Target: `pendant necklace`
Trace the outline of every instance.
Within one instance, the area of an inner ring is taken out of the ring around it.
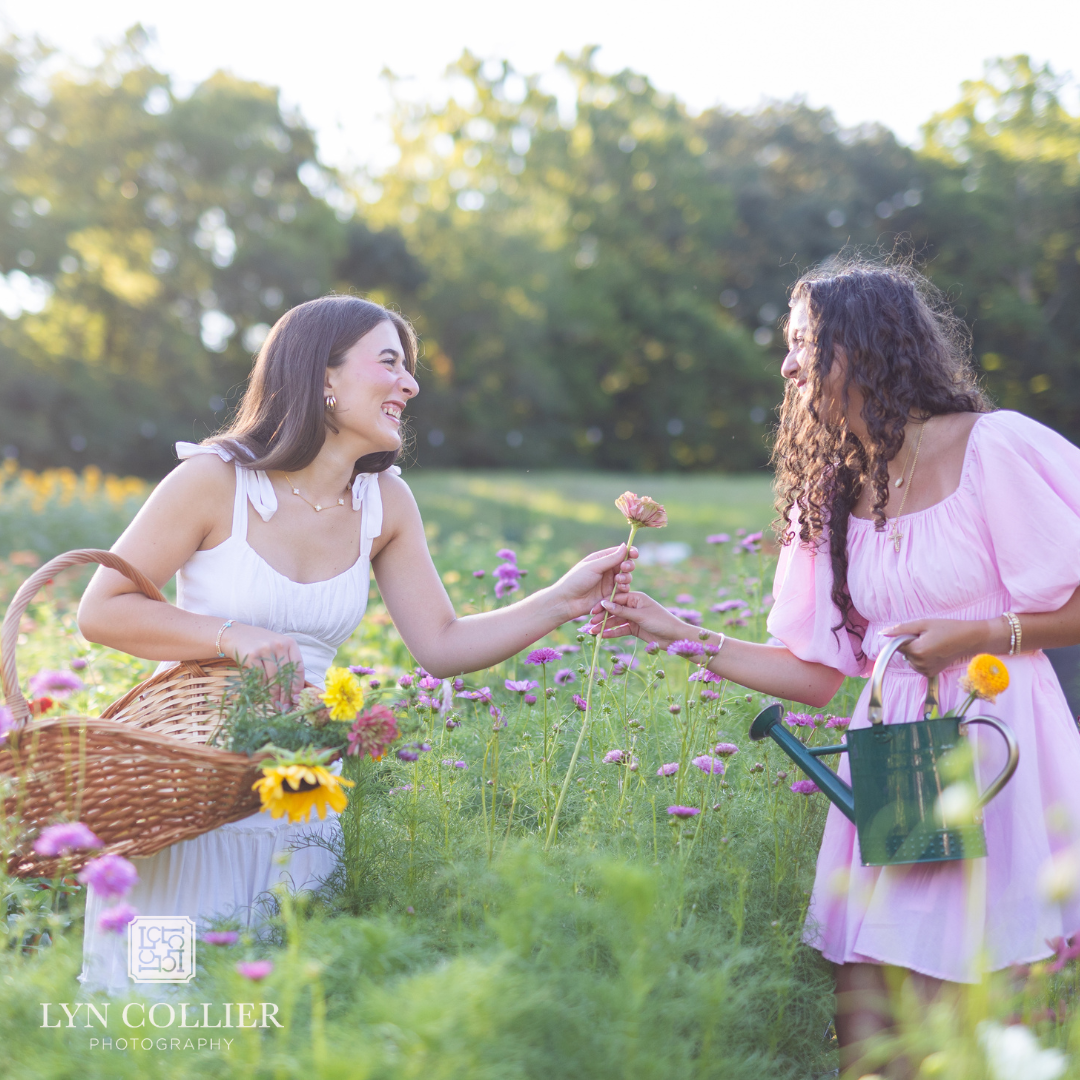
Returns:
[[[920,431],[912,459],[911,469],[906,478],[907,482],[905,486],[905,478],[903,474],[894,482],[897,487],[904,486],[903,497],[897,514],[892,520],[892,527],[887,537],[892,540],[895,552],[899,553],[904,534],[900,531],[898,522],[903,513],[907,498],[916,466],[925,424],[925,420],[920,427]]]
[[[294,484],[289,475],[285,472],[286,479],[290,486],[292,493],[300,498],[317,512],[325,508],[329,508],[321,505],[312,503],[303,496],[298,488]],[[345,505],[345,501],[343,497],[337,500],[336,505],[341,506]]]

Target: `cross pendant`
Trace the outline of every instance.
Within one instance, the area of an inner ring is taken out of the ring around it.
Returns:
[[[895,519],[892,526],[892,531],[888,534],[893,543],[895,553],[900,553],[901,541],[904,535],[900,531]]]

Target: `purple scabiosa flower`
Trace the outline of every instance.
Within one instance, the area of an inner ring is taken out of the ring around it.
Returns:
[[[241,976],[254,982],[258,982],[270,975],[274,967],[273,962],[269,960],[255,960],[253,961],[242,961],[235,964],[235,969]]]
[[[453,763],[454,768],[463,770],[469,767],[467,763],[462,760],[458,760]]]
[[[500,730],[506,727],[506,722],[503,715],[503,711],[494,704],[489,705],[489,713],[493,719],[493,730]]]
[[[737,527],[734,534],[738,537],[745,537],[747,530],[742,527]]]
[[[556,649],[548,647],[544,647],[531,651],[525,661],[526,664],[540,666],[557,661],[561,655]]]
[[[759,550],[762,537],[762,532],[756,532],[745,536],[739,543],[739,548],[746,553],[755,553]]]
[[[701,611],[676,606],[666,609],[677,618],[689,623],[694,626],[701,626],[702,616]]]
[[[575,706],[579,711],[585,712],[588,706],[585,698],[578,694],[574,694],[572,699]]]
[[[452,685],[452,691],[459,692],[465,689],[465,683],[463,678],[459,676],[454,679]]]
[[[831,716],[825,723],[825,728],[834,728],[844,730],[851,724],[851,717],[841,717]]]
[[[646,653],[651,656],[657,654],[660,650],[659,642],[651,641],[646,644],[645,649]]]
[[[443,681],[427,674],[424,674],[416,685],[422,690],[429,691],[435,690],[440,688]]]
[[[398,685],[403,689],[408,689],[412,687],[413,683],[413,676],[405,674],[398,679]]]
[[[663,764],[657,769],[656,775],[664,777],[673,775],[679,771],[679,763],[675,762]]]
[[[711,701],[718,700],[720,696],[719,692],[708,688],[705,688],[700,691],[699,697],[703,700]]]
[[[728,757],[738,753],[740,749],[734,744],[720,742],[714,748],[714,753],[723,757]]]
[[[454,716],[446,718],[445,724],[446,730],[453,730],[461,725],[461,721]]]
[[[815,728],[815,724],[814,717],[807,713],[797,713],[789,711],[783,718],[783,722],[792,727],[804,727]]]
[[[396,756],[403,761],[413,762],[418,760],[419,754],[416,749],[407,746],[403,746],[396,751]]]
[[[706,542],[710,544],[722,544],[730,541],[730,535],[726,533],[718,533],[706,536]]]
[[[516,563],[516,552],[508,548],[504,548],[496,551],[496,557],[505,560]]]
[[[369,682],[369,688],[372,690],[378,690],[381,686],[381,681],[377,679],[371,679]]]
[[[443,705],[440,700],[426,693],[419,693],[417,700],[417,708],[429,708],[434,712],[442,711]]]
[[[744,600],[736,599],[722,601],[712,606],[712,613],[723,613],[732,610],[744,608],[746,605]]]
[[[135,866],[130,861],[116,854],[106,854],[88,862],[77,877],[80,882],[87,885],[104,898],[122,898],[139,879]]]
[[[622,749],[613,749],[606,753],[602,759],[602,763],[613,764],[621,764],[625,761],[626,755]]]
[[[639,666],[639,660],[632,654],[621,652],[616,652],[613,659],[618,665],[628,670],[636,670]]]
[[[566,668],[560,670],[555,674],[554,681],[559,685],[566,685],[575,681],[576,676],[572,669]]]
[[[98,927],[102,932],[121,933],[138,914],[138,910],[125,902],[111,907],[106,908],[99,918]]]
[[[736,617],[725,620],[725,625],[731,627],[744,627],[748,625],[748,623],[746,619],[739,617]]]
[[[793,793],[805,795],[810,795],[820,791],[819,787],[812,781],[804,779],[795,782],[790,785],[790,789]]]
[[[504,685],[506,690],[514,693],[523,694],[538,687],[537,681],[523,680],[505,680]]]
[[[232,930],[220,930],[218,931],[207,931],[202,936],[202,940],[209,944],[220,947],[226,947],[236,944],[239,939],[239,932]]]
[[[534,706],[537,702],[537,696],[532,693],[526,693],[523,698],[524,703],[529,706]]]
[[[681,605],[694,603],[695,597],[687,593],[682,593],[676,596],[676,603]]]
[[[44,669],[29,678],[28,683],[31,696],[35,698],[45,696],[58,700],[64,700],[73,693],[83,689],[85,684],[77,675],[70,671]]]
[[[576,644],[562,644],[555,647],[555,651],[559,654],[560,657],[570,653],[574,653],[580,651],[580,646]],[[578,622],[583,620],[574,620]]]
[[[694,817],[700,813],[700,809],[696,807],[676,805],[667,807],[667,813],[677,818],[686,819]]]
[[[350,672],[358,676],[369,676],[375,674],[375,669],[373,668],[361,665],[351,665],[347,668]]]
[[[492,690],[488,687],[483,687],[475,690],[461,691],[455,695],[457,698],[489,704],[493,701]]]
[[[88,661],[84,658],[78,657],[70,660],[69,667],[74,671],[80,671],[86,669],[88,665]]]
[[[68,856],[77,850],[95,849],[103,846],[103,842],[82,822],[54,824],[45,828],[33,844],[34,852],[44,857]]]
[[[666,650],[669,655],[675,656],[679,656],[685,659],[692,659],[704,655],[704,647],[701,642],[688,639],[680,639],[671,643]]]
[[[717,774],[722,775],[725,771],[725,763],[718,757],[713,757],[709,755],[701,755],[692,759],[692,764],[708,774]]]
[[[770,607],[774,602],[774,596],[770,593],[764,595],[761,600],[761,605],[762,609]]]
[[[472,571],[472,577],[479,579],[485,577],[486,571],[482,569]]]
[[[671,703],[668,708],[669,712],[673,715],[677,715],[681,713],[681,706],[677,703]]]

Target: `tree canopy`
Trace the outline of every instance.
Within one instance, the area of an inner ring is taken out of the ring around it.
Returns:
[[[1075,438],[1080,434],[1075,373],[1080,353],[1080,120],[1062,106],[1060,78],[1020,57],[988,64],[984,79],[964,84],[959,102],[928,120],[922,149],[906,148],[881,126],[842,130],[830,113],[793,100],[747,114],[717,109],[694,116],[638,73],[597,71],[591,50],[559,59],[577,89],[571,109],[542,90],[538,79],[466,53],[448,74],[453,91],[444,105],[399,102],[393,124],[400,160],[381,177],[344,176],[320,164],[314,132],[283,109],[276,90],[217,73],[183,97],[146,60],[138,27],[90,72],[60,66],[40,45],[12,39],[0,51],[0,308],[0,446],[29,466],[94,463],[113,469],[158,476],[173,463],[172,440],[201,438],[225,420],[269,324],[289,306],[331,291],[355,291],[395,305],[414,320],[422,338],[421,394],[411,409],[419,462],[444,465],[589,466],[637,470],[755,468],[766,462],[768,427],[780,395],[781,321],[790,284],[805,269],[846,246],[913,252],[969,323],[990,394]]]

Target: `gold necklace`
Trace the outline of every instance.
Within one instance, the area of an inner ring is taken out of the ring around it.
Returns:
[[[912,459],[911,470],[907,477],[907,483],[904,487],[904,494],[897,514],[892,520],[892,527],[888,536],[892,540],[895,552],[899,553],[904,534],[899,530],[898,521],[902,515],[911,486],[911,482],[917,465],[917,461],[925,426],[925,420],[920,427],[920,431]],[[903,480],[903,475],[897,483],[898,487]]]
[[[293,494],[299,497],[317,512],[319,512],[323,509],[329,507],[324,507],[319,504],[313,504],[302,495],[299,489],[295,486],[288,473],[284,473],[285,477],[291,488]],[[336,505],[341,506],[345,504],[344,497],[338,499]]]

